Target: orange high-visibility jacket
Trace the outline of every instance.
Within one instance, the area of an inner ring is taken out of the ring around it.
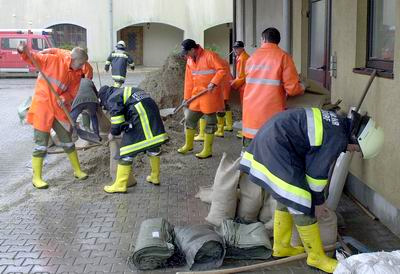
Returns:
[[[93,78],[93,69],[91,65],[87,62],[86,62],[81,69],[86,78],[92,80]],[[46,51],[51,54],[62,55],[70,56],[71,52],[70,50],[61,49],[57,48],[50,48],[46,49]]]
[[[225,71],[226,74],[221,83],[221,88],[223,92],[224,101],[228,101],[230,98],[231,85],[230,83],[233,79],[233,77],[230,70],[230,66],[228,62],[224,59],[221,58],[221,62],[223,63]]]
[[[187,100],[198,93],[207,88],[208,84],[212,83],[218,86],[217,87],[196,99],[189,105],[189,109],[193,111],[201,112],[205,114],[209,114],[222,111],[224,110],[224,105],[222,89],[220,84],[225,76],[225,69],[220,57],[214,52],[199,47],[196,62],[190,57],[188,58],[186,66],[184,90],[184,99]]]
[[[246,63],[249,58],[249,56],[246,51],[243,51],[240,55],[236,57],[236,77],[233,81],[231,85],[233,89],[238,90],[240,93],[240,100],[243,105],[243,99],[245,84],[246,73],[245,72],[245,67]]]
[[[30,52],[31,56],[38,64],[43,72],[47,77],[58,94],[65,100],[65,105],[70,112],[70,106],[78,90],[81,78],[83,73],[82,70],[72,70],[70,67],[71,60],[70,56],[65,55],[43,54]],[[39,75],[36,82],[35,91],[32,99],[32,103],[27,115],[27,122],[33,125],[35,129],[45,132],[49,132],[52,127],[54,119],[66,126],[69,126],[69,122],[64,112],[58,103],[55,97],[51,92],[47,83],[41,75]],[[26,62],[31,63],[28,57],[24,52],[20,55]]]
[[[277,44],[269,43],[264,43],[248,60],[246,64],[246,82],[243,101],[243,122],[242,135],[248,138],[252,139],[263,125],[266,122],[275,114],[282,111],[286,108],[286,97],[298,95],[304,93],[304,88],[300,81],[296,68],[290,55],[279,48]]]

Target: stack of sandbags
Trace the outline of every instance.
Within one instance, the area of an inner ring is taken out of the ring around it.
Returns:
[[[263,204],[263,191],[261,187],[254,183],[250,181],[248,175],[244,173],[241,173],[239,182],[240,192],[240,201],[237,209],[236,216],[242,220],[246,222],[257,222],[259,213],[261,208]]]
[[[320,235],[324,246],[331,245],[335,244],[337,240],[337,217],[334,211],[333,211],[328,208],[327,207],[327,212],[326,216],[318,218],[317,220],[320,228]],[[293,246],[297,246],[302,245],[297,229],[295,225],[293,225],[291,245]]]
[[[225,254],[225,247],[224,242],[221,236],[217,234],[213,227],[209,225],[192,225],[194,226],[183,227],[181,228],[175,227],[175,242],[180,251],[185,255],[186,262],[190,269],[191,270],[203,270],[216,269],[222,265]]]
[[[129,261],[133,263],[139,270],[150,270],[166,266],[168,261],[173,255],[175,250],[173,233],[174,233],[173,227],[164,218],[155,218],[153,219],[148,219],[142,222],[140,227],[133,254]]]
[[[243,224],[235,222],[232,220],[224,220],[220,230],[226,245],[226,258],[237,259],[261,259],[265,260],[270,258],[271,254],[271,244],[266,230],[264,224],[260,222],[249,224]]]
[[[218,167],[214,181],[213,189],[211,197],[212,202],[210,210],[208,216],[205,218],[208,222],[219,227],[224,219],[233,219],[235,216],[236,207],[237,203],[237,185],[239,180],[240,172],[238,169],[240,160],[240,157],[233,162],[228,160],[225,153],[224,153],[221,160],[219,167]]]

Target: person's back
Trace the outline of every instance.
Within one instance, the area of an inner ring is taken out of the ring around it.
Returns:
[[[111,52],[107,59],[105,66],[105,70],[108,71],[111,64],[111,69],[112,77],[115,82],[114,87],[120,87],[125,81],[126,76],[127,72],[127,66],[129,65],[133,71],[135,67],[134,62],[132,58],[125,50],[126,49],[124,41],[119,41],[116,46],[115,50]]]
[[[279,31],[273,28],[269,28],[263,32],[263,38],[264,42],[246,62],[246,82],[243,101],[243,136],[249,139],[253,139],[257,132],[262,126],[266,122],[275,114],[282,111],[286,108],[286,96],[294,96],[303,93],[304,89],[298,76],[295,66],[291,57],[277,46],[280,40]]]

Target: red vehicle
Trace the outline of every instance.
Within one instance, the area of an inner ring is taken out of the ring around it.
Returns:
[[[21,59],[16,49],[16,48],[20,42],[25,42],[30,50],[36,52],[40,51],[44,49],[54,47],[53,40],[51,36],[52,30],[50,29],[0,29],[0,73],[15,74],[36,74],[36,70],[33,66],[29,65]]]

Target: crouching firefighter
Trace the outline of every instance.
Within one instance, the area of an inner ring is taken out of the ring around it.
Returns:
[[[331,165],[342,151],[361,151],[364,159],[370,159],[377,155],[383,146],[384,135],[381,128],[376,128],[373,120],[366,115],[361,116],[353,111],[353,118],[340,117],[335,113],[313,108],[294,109],[279,113],[269,120],[261,129],[244,152],[240,165],[240,170],[248,174],[251,181],[259,185],[269,192],[279,202],[274,214],[274,234],[273,257],[284,257],[297,255],[306,251],[307,255],[307,264],[329,273],[333,273],[337,265],[337,261],[327,256],[324,252],[316,217],[323,216],[326,211],[324,189],[328,181],[328,173]],[[294,247],[290,245],[293,221],[296,225],[303,245]]]
[[[151,173],[145,181],[158,185],[160,182],[160,146],[168,140],[162,120],[160,116],[158,107],[149,94],[140,89],[129,87],[119,88],[104,86],[100,88],[99,95],[101,101],[101,105],[110,113],[111,119],[111,136],[118,136],[123,132],[118,165],[114,183],[104,187],[104,191],[109,193],[126,192],[129,176],[132,170],[132,165],[134,157],[142,152],[147,152],[150,159]]]

